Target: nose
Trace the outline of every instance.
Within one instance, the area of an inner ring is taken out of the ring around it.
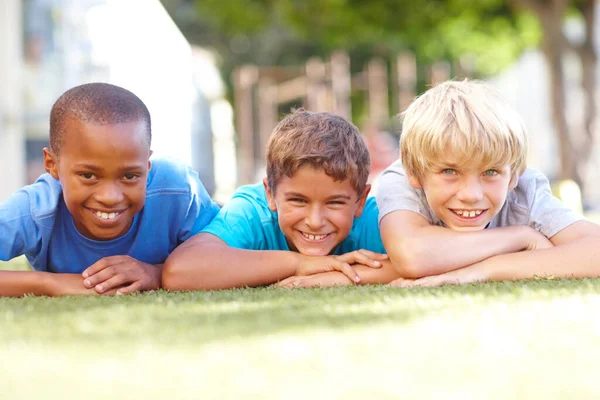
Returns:
[[[461,201],[467,203],[475,203],[479,201],[483,198],[483,189],[480,181],[478,177],[467,177],[461,184],[461,186],[457,194],[457,198]]]
[[[314,205],[308,209],[308,213],[305,218],[305,222],[308,227],[312,230],[316,231],[324,225],[325,217],[325,213],[319,205]]]
[[[115,205],[121,203],[124,197],[123,192],[117,183],[111,182],[105,182],[99,189],[96,193],[96,201],[108,206]]]

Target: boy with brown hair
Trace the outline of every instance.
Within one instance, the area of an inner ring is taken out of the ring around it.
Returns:
[[[200,233],[183,244],[168,258],[163,271],[163,287],[174,290],[197,289],[218,289],[269,284],[280,281],[281,286],[320,286],[388,282],[398,276],[387,260],[377,225],[377,210],[374,198],[367,198],[371,186],[367,182],[370,166],[369,154],[362,136],[356,127],[341,117],[328,113],[310,112],[300,109],[285,117],[275,128],[268,144],[267,163],[267,176],[262,183],[241,187],[208,226]]]
[[[403,114],[403,127],[400,141],[401,159],[390,166],[382,175],[377,195],[381,234],[392,263],[403,278],[393,283],[401,286],[454,284],[477,281],[524,279],[538,276],[573,277],[595,277],[600,275],[600,226],[586,220],[563,205],[551,192],[548,180],[542,173],[526,168],[527,150],[527,134],[519,116],[490,86],[476,81],[449,81],[430,89],[412,103]]]
[[[52,107],[50,118],[50,147],[44,149],[44,164],[46,171],[35,183],[19,190],[0,206],[0,259],[7,260],[24,254],[35,271],[0,271],[0,296],[44,295],[123,294],[160,287],[162,265],[171,251],[182,242],[202,229],[218,213],[218,206],[212,202],[194,171],[182,164],[167,159],[150,161],[151,125],[150,113],[142,101],[133,93],[120,87],[104,83],[91,83],[72,88],[63,94]]]

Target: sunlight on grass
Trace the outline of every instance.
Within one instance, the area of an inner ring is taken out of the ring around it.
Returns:
[[[46,298],[0,299],[0,378],[3,384],[3,398],[141,398],[152,399],[179,398],[442,398],[446,399],[569,398],[592,398],[600,389],[594,367],[600,355],[600,320],[594,317],[600,306],[600,280],[556,280],[472,285],[434,289],[400,289],[381,286],[299,290],[289,291],[269,288],[187,293],[157,292],[119,298]]]

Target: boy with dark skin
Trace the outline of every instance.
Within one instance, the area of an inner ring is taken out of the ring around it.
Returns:
[[[151,122],[148,110],[139,98],[123,88],[103,83],[94,83],[75,87],[61,96],[52,108],[50,126],[50,148],[44,148],[44,165],[47,172],[33,184],[18,191],[0,206],[0,259],[8,260],[24,253],[35,271],[0,271],[0,296],[20,296],[26,294],[56,296],[63,295],[124,294],[160,288],[162,265],[169,253],[179,244],[200,230],[218,211],[193,171],[171,160],[150,161]]]

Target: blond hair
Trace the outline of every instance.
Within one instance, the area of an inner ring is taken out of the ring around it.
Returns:
[[[317,168],[321,168],[328,176],[340,181],[348,179],[357,193],[361,195],[365,189],[370,169],[370,161],[369,154],[365,141],[357,128],[342,117],[326,112],[310,112],[303,109],[297,109],[282,119],[274,129],[268,143],[266,172],[269,187],[274,194],[276,186],[282,177],[293,177],[300,167],[307,165]]]
[[[405,170],[420,179],[425,172],[432,169],[451,152],[464,164],[473,162],[490,167],[510,164],[513,182],[522,174],[526,167],[527,151],[527,135],[521,118],[496,91],[482,81],[448,81],[431,88],[414,101],[401,116],[403,122],[400,143],[400,155]]]

